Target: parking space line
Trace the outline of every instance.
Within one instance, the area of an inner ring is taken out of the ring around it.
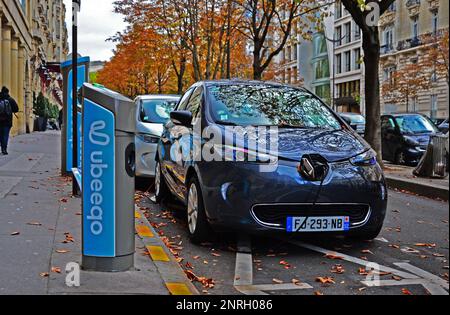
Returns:
[[[427,280],[432,283],[436,284],[443,287],[448,290],[449,290],[449,283],[439,277],[419,268],[412,265],[408,263],[395,263],[393,264],[401,268],[417,275]]]
[[[146,246],[147,250],[148,250],[153,261],[162,261],[166,262],[170,261],[170,259],[161,246]]]
[[[379,271],[388,272],[401,277],[405,279],[418,279],[420,278],[416,275],[401,271],[385,266],[379,264],[375,262],[371,262],[358,258],[334,251],[332,251],[310,244],[299,241],[288,240],[289,243],[326,255],[331,254],[338,256],[343,260],[357,264],[362,266],[366,266],[369,264],[377,264],[379,267]]]
[[[136,218],[135,221],[136,229],[150,255],[149,255],[156,267],[170,294],[175,295],[198,295],[199,292],[192,282],[187,277],[183,269],[178,263],[163,241],[140,210],[136,207],[135,211],[139,214],[140,219]]]

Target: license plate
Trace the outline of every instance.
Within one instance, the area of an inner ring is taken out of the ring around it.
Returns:
[[[296,232],[328,232],[349,231],[350,227],[350,217],[287,217],[287,232],[295,233]]]

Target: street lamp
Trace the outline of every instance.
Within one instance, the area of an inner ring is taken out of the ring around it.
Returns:
[[[78,91],[78,51],[77,43],[78,39],[77,33],[78,19],[78,12],[80,12],[81,0],[73,0],[72,3],[72,84],[72,128],[72,154],[73,168],[78,168],[78,99],[77,95]],[[73,173],[73,195],[77,196],[79,190],[77,186],[77,181]]]

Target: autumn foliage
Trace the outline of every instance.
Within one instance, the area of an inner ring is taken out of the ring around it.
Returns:
[[[321,18],[319,13],[321,1],[305,0],[119,0],[114,2],[116,12],[124,15],[129,27],[125,32],[117,34],[112,40],[117,41],[117,47],[113,58],[98,75],[98,82],[131,97],[141,94],[160,93],[182,93],[186,87],[197,81],[203,80],[235,78],[275,79],[274,60],[292,38],[292,32],[305,37],[311,35],[306,25]]]

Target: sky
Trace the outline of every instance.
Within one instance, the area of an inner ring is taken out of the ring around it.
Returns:
[[[78,17],[78,50],[79,54],[90,57],[92,61],[97,60],[108,61],[113,55],[112,51],[115,47],[115,43],[110,42],[106,42],[106,39],[125,29],[126,25],[122,16],[113,12],[113,4],[114,0],[81,0],[81,11]],[[72,45],[72,0],[64,0],[66,7],[66,20],[69,36],[69,51],[71,51]]]

